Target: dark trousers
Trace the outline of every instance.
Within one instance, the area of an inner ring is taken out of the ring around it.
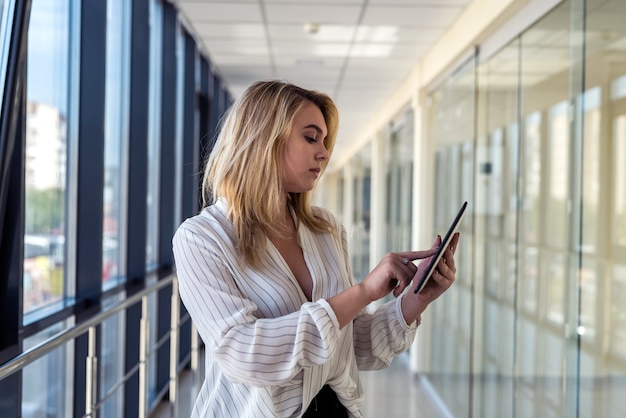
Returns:
[[[315,397],[314,397],[302,418],[313,418],[317,417],[324,418],[348,418],[348,411],[338,399],[336,393],[331,389],[329,385],[325,385]]]

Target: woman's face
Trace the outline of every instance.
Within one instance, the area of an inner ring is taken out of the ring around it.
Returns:
[[[324,143],[327,133],[327,127],[322,112],[315,104],[308,101],[296,115],[294,121],[291,132],[285,144],[283,182],[285,190],[289,193],[300,193],[312,190],[317,179],[321,172],[322,163],[329,158],[329,154],[325,147]]]

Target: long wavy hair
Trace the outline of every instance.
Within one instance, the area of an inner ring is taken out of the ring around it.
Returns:
[[[258,266],[266,247],[266,232],[283,233],[276,225],[281,225],[281,216],[287,208],[295,213],[297,226],[301,223],[316,232],[336,232],[327,221],[314,215],[311,205],[311,192],[297,193],[287,193],[282,184],[283,157],[286,141],[290,134],[295,116],[306,103],[311,102],[319,108],[325,120],[328,133],[323,143],[331,156],[338,129],[338,110],[330,97],[323,93],[304,89],[289,83],[278,81],[260,81],[250,86],[229,110],[222,123],[219,135],[206,165],[203,182],[204,205],[210,204],[217,198],[225,199],[229,207],[228,217],[233,222],[237,246],[249,265]],[[328,163],[328,159],[321,164],[324,171]]]

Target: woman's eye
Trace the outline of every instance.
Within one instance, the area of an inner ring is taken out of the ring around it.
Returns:
[[[307,142],[311,143],[315,143],[316,141],[316,139],[312,137],[306,136],[305,135],[305,140],[306,138]]]

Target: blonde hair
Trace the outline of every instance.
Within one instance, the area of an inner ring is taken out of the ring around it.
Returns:
[[[314,214],[311,207],[311,192],[287,194],[282,185],[282,162],[285,143],[290,134],[295,117],[303,106],[309,102],[315,104],[322,112],[328,132],[323,144],[331,155],[335,143],[338,127],[338,111],[332,99],[324,93],[307,90],[291,84],[279,81],[263,81],[252,84],[232,106],[222,124],[218,138],[206,165],[203,182],[204,202],[206,206],[208,197],[225,199],[229,208],[228,217],[233,222],[237,246],[249,265],[258,266],[266,247],[266,231],[281,233],[277,228],[281,220],[280,216],[287,207],[294,211],[297,220],[315,232],[335,232],[329,222]],[[324,160],[322,169],[326,168],[328,160]]]

